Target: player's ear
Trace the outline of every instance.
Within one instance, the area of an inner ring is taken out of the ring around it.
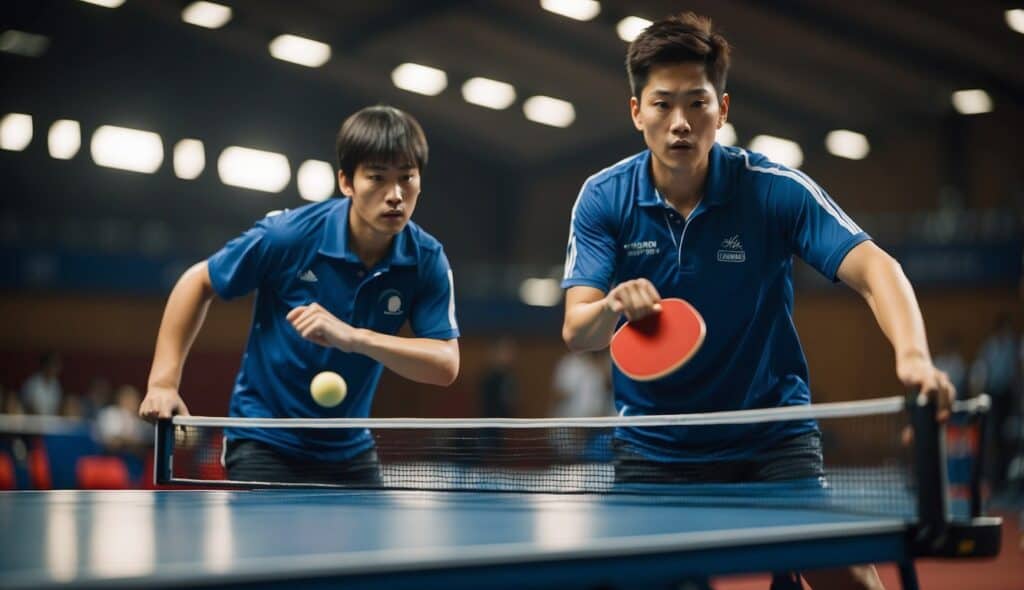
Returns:
[[[728,117],[729,105],[730,97],[728,93],[723,93],[720,101],[719,110],[718,128],[721,128],[727,121]]]
[[[630,98],[630,103],[629,101],[631,115],[635,128],[639,131],[643,132],[643,127],[640,118],[640,104],[638,98],[634,96]]]
[[[343,194],[348,197],[352,197],[354,193],[354,186],[351,179],[340,169],[337,174],[339,188],[342,193]]]

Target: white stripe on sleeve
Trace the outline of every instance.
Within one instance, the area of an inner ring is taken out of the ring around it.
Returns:
[[[454,293],[455,293],[453,276],[453,272],[450,268],[448,271],[448,277],[450,293],[448,311],[448,317],[451,329],[456,330],[458,329],[455,311],[455,300]]]
[[[771,168],[751,165],[747,151],[741,150],[747,169],[752,171],[785,177],[795,181],[802,186],[827,213],[835,219],[837,223],[852,234],[857,234],[862,232],[861,228],[842,212],[838,207],[822,190],[817,184],[801,173],[783,168]]]

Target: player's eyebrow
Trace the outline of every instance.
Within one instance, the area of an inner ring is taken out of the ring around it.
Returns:
[[[411,163],[395,164],[372,163],[368,163],[363,166],[367,169],[377,171],[386,171],[390,169],[397,169],[403,171],[414,170],[417,166]]]
[[[678,93],[684,96],[707,95],[711,93],[705,88],[695,88],[679,93],[674,92],[664,89],[653,89],[650,94],[666,97],[676,96]]]

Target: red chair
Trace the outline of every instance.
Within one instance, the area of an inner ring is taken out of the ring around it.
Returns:
[[[28,454],[28,465],[30,480],[34,489],[41,490],[48,490],[52,489],[52,478],[49,461],[45,447],[41,440],[36,442],[32,447]]]
[[[138,484],[141,489],[152,490],[159,489],[161,488],[154,483],[154,454],[150,452],[145,455],[141,476]]]
[[[108,489],[128,489],[132,487],[127,467],[122,459],[117,457],[101,456],[86,456],[79,458],[76,467],[76,475],[79,489],[99,490]]]
[[[0,453],[0,490],[15,490],[17,485],[14,462],[12,458],[6,453]]]
[[[224,467],[220,462],[222,451],[223,440],[222,436],[218,435],[212,437],[206,445],[206,450],[196,459],[199,463],[198,468],[199,478],[207,481],[216,480],[224,480],[228,479],[226,471]]]

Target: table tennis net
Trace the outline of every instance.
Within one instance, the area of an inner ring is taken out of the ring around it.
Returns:
[[[910,446],[906,441],[908,418],[902,398],[758,410],[663,416],[523,420],[337,419],[248,419],[175,417],[171,435],[157,436],[157,452],[168,455],[169,482],[206,486],[307,487],[565,493],[635,493],[701,497],[717,502],[841,505],[852,510],[890,514],[913,513],[914,483]],[[351,439],[361,440],[367,450],[349,461],[322,460],[267,444],[268,439],[297,440],[320,452]],[[806,465],[819,432],[825,472],[819,478],[807,472]],[[686,453],[689,442],[700,445],[700,456]],[[225,439],[230,450],[224,466]]]

